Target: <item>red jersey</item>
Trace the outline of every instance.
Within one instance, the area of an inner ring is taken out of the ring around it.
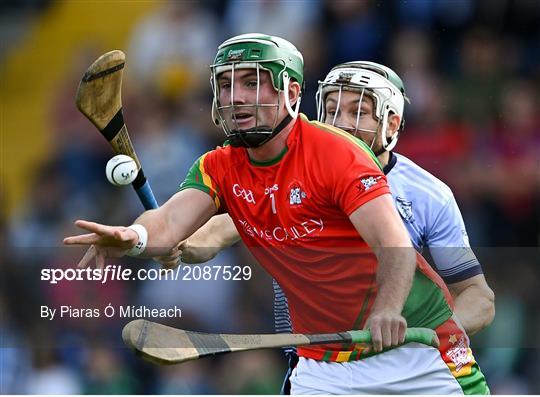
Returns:
[[[302,114],[295,123],[287,139],[287,149],[273,161],[262,163],[251,161],[246,149],[227,146],[206,153],[196,161],[180,189],[195,188],[207,192],[213,199],[219,211],[229,213],[246,245],[260,263],[279,283],[287,297],[294,331],[300,333],[330,333],[363,328],[376,294],[377,259],[348,218],[351,213],[370,200],[390,192],[386,179],[375,156],[365,144],[344,131],[316,122],[310,122]],[[437,327],[451,316],[449,296],[441,281],[419,255],[417,276],[412,288],[419,293],[409,297],[403,312],[410,326]],[[299,355],[317,359],[341,361],[355,359],[360,354],[350,346],[326,345],[298,348]]]

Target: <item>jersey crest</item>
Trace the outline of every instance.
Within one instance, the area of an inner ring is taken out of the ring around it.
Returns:
[[[298,206],[300,206],[307,197],[307,195],[303,188],[301,183],[297,181],[293,181],[289,186],[288,188],[289,192],[289,203],[291,207]]]
[[[473,359],[470,348],[462,335],[458,340],[455,335],[451,335],[448,342],[452,345],[446,352],[447,356],[455,366],[455,371],[458,372],[465,366],[470,363]]]
[[[412,201],[405,200],[405,199],[398,196],[395,200],[398,211],[404,222],[409,223],[413,223],[414,221],[414,217],[412,209]]]
[[[360,179],[360,183],[357,186],[358,189],[363,192],[370,190],[374,185],[376,185],[381,178],[381,176],[380,176],[375,177],[371,176],[366,178]]]

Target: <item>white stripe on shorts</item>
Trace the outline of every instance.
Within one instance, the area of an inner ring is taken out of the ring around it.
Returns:
[[[301,357],[291,376],[291,394],[344,394],[348,395],[363,394],[463,394],[461,387],[442,359],[439,351],[435,348],[416,343],[411,343],[395,349],[361,360],[341,363],[318,361]]]

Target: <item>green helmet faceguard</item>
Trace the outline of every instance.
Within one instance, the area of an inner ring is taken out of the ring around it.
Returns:
[[[227,40],[218,47],[218,51],[211,69],[211,83],[214,96],[212,110],[212,116],[215,123],[222,126],[232,146],[257,147],[268,141],[280,132],[288,123],[292,119],[297,117],[299,109],[301,94],[293,109],[287,94],[284,95],[285,105],[289,115],[282,120],[278,120],[278,110],[281,104],[279,94],[277,103],[259,103],[259,96],[260,72],[265,71],[269,72],[274,89],[287,93],[291,79],[297,81],[303,88],[303,57],[296,47],[289,42],[279,37],[255,33],[236,36]],[[240,69],[255,69],[257,77],[256,101],[252,104],[235,104],[234,87],[235,71]],[[220,104],[219,99],[219,91],[218,78],[220,74],[231,70],[231,99],[229,104]],[[272,126],[266,125],[259,125],[258,116],[259,108],[275,107],[276,111],[276,117]],[[246,116],[255,118],[256,125],[248,129],[241,129],[237,121]]]
[[[370,96],[374,100],[375,110],[375,115],[379,122],[382,146],[384,150],[390,151],[395,147],[400,133],[404,127],[404,103],[409,101],[405,94],[405,89],[402,80],[392,69],[377,63],[365,61],[356,61],[341,64],[334,67],[323,81],[319,81],[319,85],[316,97],[319,121],[326,122],[327,117],[325,104],[326,96],[331,92],[338,92],[338,110],[342,91],[351,91],[358,92],[360,96],[357,114],[357,123],[353,132],[362,131],[375,134],[371,145],[375,142],[377,131],[357,127],[360,114],[360,106],[364,95]],[[392,136],[387,139],[386,132],[388,124],[389,113],[400,115],[401,121],[400,126]],[[338,113],[337,110],[331,123],[335,125],[336,117]],[[336,126],[346,130],[351,130],[351,127]]]

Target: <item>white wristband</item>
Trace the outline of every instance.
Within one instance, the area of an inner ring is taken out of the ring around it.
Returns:
[[[147,244],[148,238],[148,233],[146,229],[143,225],[139,224],[134,224],[127,227],[133,230],[138,234],[139,239],[135,246],[130,249],[126,252],[126,255],[133,257],[140,255],[145,249]]]

